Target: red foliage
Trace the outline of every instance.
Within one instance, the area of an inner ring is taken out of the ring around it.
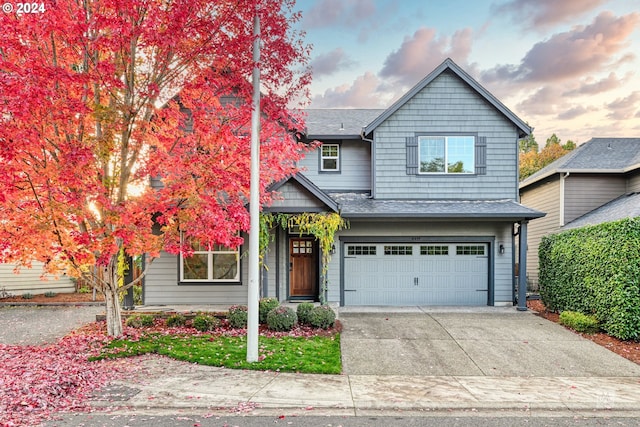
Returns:
[[[104,340],[104,334],[99,332],[92,334],[75,334],[67,336],[55,344],[43,346],[13,346],[0,344],[0,410],[0,426],[27,426],[36,425],[41,421],[50,417],[57,412],[73,410],[78,411],[89,411],[88,400],[90,394],[115,378],[134,368],[135,364],[131,360],[125,361],[119,360],[113,361],[87,362],[88,355],[101,347]],[[104,324],[99,328],[104,331]]]
[[[122,247],[130,256],[147,254],[150,261],[163,250],[175,253],[184,248],[179,230],[206,245],[220,244],[235,247],[242,243],[239,233],[249,229],[249,214],[245,206],[249,199],[251,102],[252,96],[251,73],[257,64],[261,72],[261,193],[263,203],[269,203],[268,185],[295,172],[295,165],[309,146],[299,143],[292,133],[304,126],[303,118],[289,110],[287,103],[306,99],[308,49],[293,28],[300,14],[292,12],[293,0],[181,0],[166,2],[143,0],[44,0],[44,13],[0,14],[0,209],[0,261],[29,265],[34,260],[43,261],[47,272],[66,271],[74,275],[87,274],[87,266],[105,266],[105,271],[87,278],[107,296],[118,292],[117,254]],[[258,13],[261,21],[261,61],[255,64],[252,55],[254,14]],[[150,177],[161,179],[164,186],[160,190],[148,186]],[[157,222],[164,233],[153,232]]]

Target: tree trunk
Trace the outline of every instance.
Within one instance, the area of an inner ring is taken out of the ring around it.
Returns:
[[[123,335],[122,319],[121,314],[121,310],[117,288],[117,281],[115,285],[115,289],[112,283],[105,287],[106,316],[107,330],[107,335],[115,337],[119,337]]]

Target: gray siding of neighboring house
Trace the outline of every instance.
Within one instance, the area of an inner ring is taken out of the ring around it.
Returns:
[[[340,172],[319,172],[319,148],[306,154],[305,158],[300,161],[299,165],[302,169],[302,173],[321,189],[327,191],[369,191],[371,187],[371,150],[370,143],[359,140],[346,140],[340,142]],[[327,141],[327,143],[334,143],[334,141]],[[363,127],[367,124],[363,122]]]
[[[144,295],[144,305],[167,305],[186,304],[209,305],[244,304],[247,300],[247,272],[246,263],[241,258],[241,285],[218,285],[214,284],[196,285],[178,285],[178,273],[179,259],[177,255],[162,252],[160,257],[154,260],[148,268],[145,280]]]
[[[378,127],[374,132],[375,146],[375,169],[374,198],[386,199],[517,199],[517,129],[513,124],[471,88],[451,72],[445,72],[440,75]],[[415,132],[427,132],[445,135],[456,133],[471,133],[487,139],[486,175],[440,175],[407,175],[406,170],[406,138],[415,136]]]
[[[530,221],[528,225],[527,276],[530,284],[534,289],[538,288],[539,283],[538,279],[539,267],[538,249],[543,236],[560,231],[560,180],[557,174],[541,183],[526,189],[521,195],[521,204],[532,207],[540,211],[545,212],[547,216]]]
[[[34,261],[32,269],[25,268],[21,268],[19,274],[14,274],[14,265],[0,264],[0,291],[8,292],[15,296],[19,296],[25,293],[37,294],[41,294],[49,291],[57,293],[71,293],[75,291],[75,284],[67,275],[60,275],[57,280],[53,275],[47,275],[45,280],[41,280],[42,270],[42,264]]]
[[[449,222],[445,223],[437,222],[406,221],[399,223],[368,221],[358,221],[352,220],[350,224],[350,228],[339,232],[336,236],[336,252],[332,257],[328,272],[329,286],[328,302],[336,303],[340,302],[340,260],[342,255],[340,252],[342,245],[338,244],[340,238],[345,236],[374,237],[407,237],[407,242],[411,242],[411,237],[440,237],[464,239],[466,237],[495,237],[494,258],[494,305],[511,305],[513,300],[512,241],[512,225],[507,223],[479,222]],[[505,254],[498,254],[499,243],[505,246]]]
[[[624,194],[626,190],[626,181],[623,176],[573,174],[565,179],[565,213],[564,222],[565,224],[595,209]]]
[[[626,192],[629,193],[633,193],[640,192],[640,173],[630,177],[627,182]]]

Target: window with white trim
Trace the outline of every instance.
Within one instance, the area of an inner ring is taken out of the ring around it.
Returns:
[[[193,254],[187,257],[184,253],[180,255],[180,281],[188,283],[191,282],[208,282],[212,283],[227,282],[239,282],[240,263],[239,248],[233,249],[220,245],[215,245],[208,247],[198,243],[192,243]]]
[[[468,135],[460,135],[458,136],[418,136],[418,143],[419,169],[419,174],[471,174],[475,173],[475,137]]]
[[[340,148],[339,144],[322,144],[320,149],[321,153],[321,158],[320,163],[321,171],[339,171],[339,163]]]

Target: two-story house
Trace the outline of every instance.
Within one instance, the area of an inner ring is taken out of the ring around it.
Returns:
[[[516,239],[526,239],[527,221],[545,215],[518,203],[518,140],[531,132],[531,128],[451,60],[447,59],[386,110],[308,110],[306,138],[322,143],[300,163],[301,173],[273,186],[282,195],[267,210],[286,213],[313,212],[336,212],[349,221],[349,228],[338,232],[327,275],[326,301],[343,306],[376,305],[400,306],[435,305],[493,306],[514,304],[515,263],[525,264],[526,243],[516,254]],[[147,274],[144,296],[145,304],[224,304],[245,303],[247,299],[247,270],[241,247],[237,251],[216,248],[212,251],[195,252],[197,256],[208,257],[212,270],[216,262],[231,264],[219,278],[209,276],[208,280],[191,280],[187,269],[188,261],[179,256],[164,254],[152,264]],[[284,300],[319,299],[322,266],[318,243],[312,236],[301,236],[297,230],[278,228],[265,261],[262,295]]]
[[[520,184],[521,201],[528,206],[548,212],[546,216],[531,222],[529,226],[527,263],[529,286],[535,289],[539,287],[538,278],[539,265],[538,256],[538,247],[543,236],[567,229],[597,224],[629,217],[640,216],[640,138],[593,138],[524,180]]]

